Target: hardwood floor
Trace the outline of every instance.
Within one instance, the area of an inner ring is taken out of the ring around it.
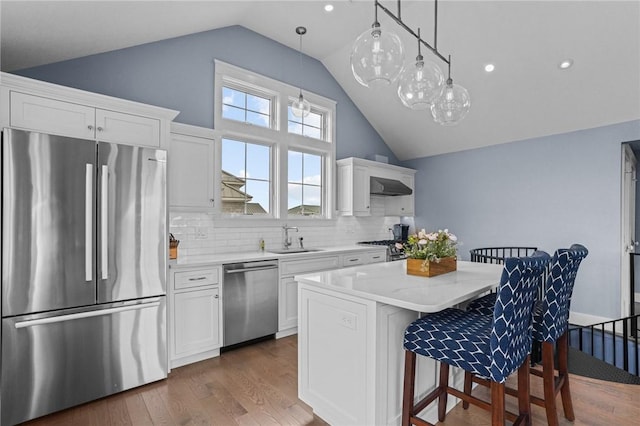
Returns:
[[[313,415],[310,408],[297,398],[297,340],[295,335],[286,338],[264,342],[225,353],[216,358],[174,369],[167,379],[28,422],[29,426],[64,426],[167,425],[327,425],[324,421]],[[640,386],[625,385],[572,376],[571,383],[576,422],[568,422],[559,411],[560,425],[602,426],[635,424],[640,416]],[[457,405],[441,425],[474,426],[490,424],[489,413],[472,406],[468,411]],[[542,408],[533,406],[533,425],[546,425],[546,417]],[[532,377],[532,392],[540,394],[540,380]],[[515,410],[514,400],[507,398],[507,406]],[[475,395],[481,395],[485,389],[479,389]]]

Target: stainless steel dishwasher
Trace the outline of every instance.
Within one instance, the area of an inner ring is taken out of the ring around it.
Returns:
[[[254,339],[275,334],[278,328],[278,260],[270,260],[228,264],[224,265],[223,298],[224,327],[223,346],[226,347]]]

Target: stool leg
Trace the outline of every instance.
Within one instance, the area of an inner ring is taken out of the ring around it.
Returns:
[[[544,399],[548,426],[558,426],[558,422],[555,399],[555,385],[554,362],[554,345],[549,342],[542,342],[542,360]]]
[[[504,426],[505,400],[505,384],[491,381],[491,402],[492,422],[492,426]]]
[[[572,404],[569,381],[568,368],[568,332],[566,332],[557,340],[558,354],[558,369],[562,384],[560,389],[564,413],[566,418],[571,421],[575,421],[575,417]]]
[[[402,426],[410,426],[410,419],[413,414],[415,383],[416,355],[414,352],[405,350],[405,368],[404,377],[403,398],[402,421]]]
[[[447,399],[448,393],[447,394],[449,371],[449,365],[443,362],[440,362],[440,374],[439,387],[441,391],[438,401],[438,418],[440,422],[444,422],[446,414]]]
[[[531,414],[530,391],[530,356],[528,356],[518,370],[518,401],[520,417],[524,418],[524,424],[527,426],[531,426]]]
[[[472,387],[472,376],[470,372],[465,371],[464,384],[464,388],[463,390],[466,395],[471,395]],[[463,401],[463,409],[468,409],[470,404],[466,401]]]

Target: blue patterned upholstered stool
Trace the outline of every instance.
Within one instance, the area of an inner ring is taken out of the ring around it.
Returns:
[[[575,244],[568,249],[560,249],[556,251],[552,259],[542,300],[537,301],[534,310],[533,339],[542,344],[542,371],[532,368],[531,373],[543,378],[544,399],[531,395],[531,402],[546,409],[547,423],[552,426],[558,425],[558,420],[555,399],[560,391],[565,417],[572,422],[575,418],[571,399],[568,372],[568,323],[570,303],[575,280],[580,263],[588,255],[588,251],[583,245]],[[468,311],[483,314],[488,317],[491,300],[490,294],[469,304]],[[465,393],[470,393],[471,389],[472,379],[470,375],[465,375]],[[554,348],[557,348],[558,376],[554,374]],[[516,394],[514,390],[506,389],[509,394]],[[482,383],[482,381],[473,378],[475,382]],[[463,403],[465,409],[469,404]],[[482,384],[488,385],[486,381]]]
[[[530,424],[529,377],[529,354],[531,347],[532,310],[535,299],[536,281],[549,263],[550,255],[539,251],[534,257],[506,258],[497,294],[493,316],[451,308],[433,314],[429,314],[411,323],[405,331],[404,343],[405,355],[405,368],[402,424],[406,426],[413,424],[430,425],[416,416],[432,402],[438,399],[438,419],[444,422],[448,393],[461,398],[492,412],[492,425],[504,425],[505,417],[518,423]],[[449,365],[455,366],[491,382],[491,405],[487,403],[448,386]],[[440,362],[440,377],[438,387],[418,403],[414,403],[416,355],[427,356]],[[506,378],[517,370],[520,387],[519,404],[519,416],[505,412],[504,395]]]

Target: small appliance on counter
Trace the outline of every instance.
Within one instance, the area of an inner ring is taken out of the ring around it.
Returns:
[[[394,239],[395,240],[400,242],[404,242],[408,240],[408,235],[409,225],[401,224],[394,224],[393,227],[392,231]]]

